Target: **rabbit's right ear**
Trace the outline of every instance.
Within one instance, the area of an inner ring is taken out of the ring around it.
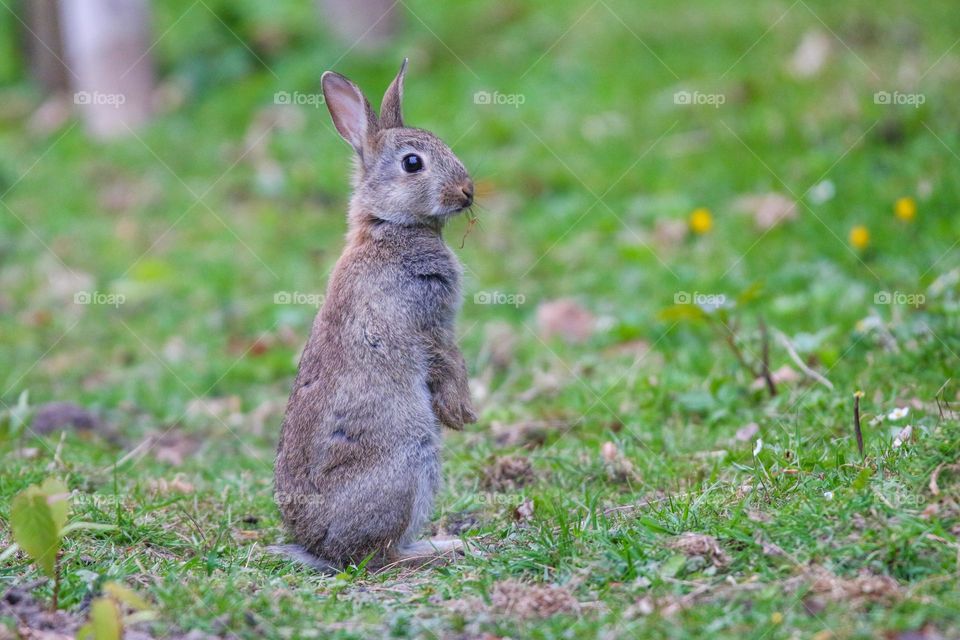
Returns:
[[[357,85],[342,75],[328,70],[323,74],[321,82],[324,99],[335,126],[343,138],[350,143],[362,160],[368,142],[377,129],[377,118],[369,103]]]

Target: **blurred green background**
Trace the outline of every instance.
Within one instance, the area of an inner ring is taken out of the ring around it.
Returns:
[[[867,495],[883,480],[923,496],[931,467],[952,460],[957,444],[955,420],[941,428],[933,398],[957,400],[960,212],[960,16],[955,1],[650,1],[399,2],[394,32],[375,48],[333,34],[328,13],[305,1],[170,0],[150,4],[155,112],[149,121],[109,140],[90,135],[72,91],[46,95],[28,73],[21,5],[0,5],[0,409],[12,407],[25,389],[32,403],[71,401],[107,416],[127,440],[122,447],[76,445],[70,454],[75,474],[113,462],[147,433],[181,429],[203,440],[199,455],[175,471],[160,461],[122,474],[121,485],[142,489],[140,475],[187,473],[206,509],[196,518],[228,531],[219,513],[256,512],[266,544],[284,539],[270,496],[270,470],[282,408],[330,270],[342,249],[352,158],[319,99],[319,75],[332,68],[356,81],[376,106],[404,56],[410,58],[405,97],[405,119],[449,142],[477,182],[476,225],[457,218],[445,234],[466,267],[459,329],[481,415],[480,424],[451,438],[442,511],[476,509],[477,530],[507,541],[488,561],[468,560],[436,587],[445,599],[485,590],[492,580],[514,575],[564,581],[587,570],[579,598],[603,601],[619,615],[645,591],[633,581],[650,576],[661,595],[691,588],[659,573],[664,534],[703,529],[731,544],[738,578],[761,573],[772,592],[728,615],[720,602],[657,628],[676,637],[710,622],[733,636],[782,610],[778,584],[790,570],[759,551],[751,536],[759,529],[800,558],[852,575],[864,567],[931,591],[927,600],[853,619],[839,606],[822,615],[851,634],[877,638],[881,628],[911,629],[956,615],[945,610],[955,552],[924,537],[928,532],[956,542],[954,509],[924,520],[922,498],[891,512]],[[263,581],[236,568],[251,549],[238,542],[211,562],[204,548],[177,574],[153,594],[165,608],[202,627],[209,614],[189,603],[196,593],[223,615],[252,604],[229,581]],[[553,505],[527,526],[484,491],[484,468],[503,446],[531,454],[541,484],[505,493],[512,502],[531,496]],[[860,388],[871,418],[897,406],[913,406],[919,453],[891,449],[891,425],[872,426],[868,435],[865,478],[850,433],[851,394]],[[652,496],[664,503],[618,529],[568,531],[568,516]],[[804,366],[830,379],[833,390],[806,377],[779,338],[771,341],[770,368],[789,368],[774,399],[754,385],[763,347],[760,318],[774,337],[782,334]],[[147,517],[125,543],[142,554],[147,537],[182,555],[193,549],[181,522],[170,530]],[[643,480],[610,480],[597,449],[610,441]],[[42,477],[46,453],[37,461],[20,461],[4,495]],[[309,594],[264,617],[276,625],[317,611]],[[538,450],[505,427],[536,422],[550,446]],[[388,614],[335,607],[324,612],[336,620],[387,620]],[[813,617],[794,620],[769,637],[821,630]],[[869,510],[874,514],[863,540],[843,538]],[[197,399],[230,404],[215,420],[196,407]],[[748,505],[775,513],[770,526],[743,515]],[[540,628],[538,638],[563,634],[563,620]],[[260,563],[272,580],[293,580],[275,565]],[[743,495],[754,479],[771,493]],[[227,582],[205,583],[214,565]],[[758,433],[768,448],[751,455]],[[274,606],[266,589],[255,606]],[[602,633],[603,617],[582,634]],[[75,579],[74,603],[86,593]]]

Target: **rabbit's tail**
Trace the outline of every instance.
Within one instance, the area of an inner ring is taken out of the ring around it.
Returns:
[[[298,544],[286,544],[282,545],[271,545],[266,547],[267,551],[273,554],[293,560],[298,563],[316,571],[327,574],[333,575],[340,573],[341,569],[332,563],[314,555],[302,546]]]

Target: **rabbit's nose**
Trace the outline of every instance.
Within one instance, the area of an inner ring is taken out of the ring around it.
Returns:
[[[466,202],[464,206],[469,206],[473,203],[474,189],[474,185],[471,179],[467,179],[467,181],[461,185],[461,193],[465,198]]]

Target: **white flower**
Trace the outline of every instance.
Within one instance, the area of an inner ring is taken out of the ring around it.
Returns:
[[[763,442],[761,437],[756,440],[755,446],[753,450],[753,456],[756,457],[762,451],[763,447]]]
[[[912,425],[906,425],[895,437],[892,444],[893,449],[899,448],[905,442],[909,441],[912,435]]]
[[[909,407],[900,407],[896,408],[889,413],[887,417],[891,420],[897,420],[901,419],[905,417],[909,414]]]
[[[832,501],[834,495],[832,491],[827,491],[823,493],[823,497],[828,501]]]

